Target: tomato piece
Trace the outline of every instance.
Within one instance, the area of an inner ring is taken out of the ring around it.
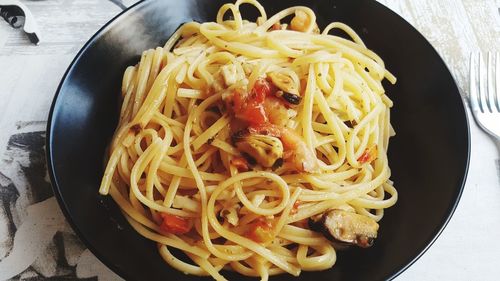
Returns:
[[[178,216],[165,213],[162,213],[161,216],[163,220],[162,224],[160,225],[160,229],[166,232],[174,234],[184,234],[190,231],[190,230],[192,226],[187,219]]]
[[[231,164],[235,166],[240,172],[244,172],[249,170],[249,164],[247,160],[245,158],[241,157],[235,157],[230,161],[231,163]]]
[[[259,243],[268,242],[272,240],[274,238],[272,228],[272,223],[266,221],[266,220],[262,219],[258,219],[252,224],[251,228],[246,234],[247,238]]]
[[[255,83],[253,89],[252,87],[251,95],[251,99],[257,102],[258,103],[263,103],[265,99],[267,96],[272,94],[276,91],[276,87],[271,83],[264,79],[258,79]]]
[[[246,121],[252,125],[256,125],[261,124],[268,123],[269,119],[268,114],[265,109],[264,104],[266,99],[275,89],[272,84],[267,81],[263,79],[260,79],[255,82],[254,86],[251,91],[246,100],[246,103],[240,114],[236,116]]]
[[[359,162],[363,164],[365,163],[369,163],[373,161],[377,158],[377,146],[375,145],[373,146],[365,149],[365,150],[360,156],[357,160]]]
[[[357,160],[358,162],[365,163],[367,162],[370,156],[369,152],[367,151],[369,150],[365,150]]]
[[[259,91],[248,94],[238,91],[233,91],[233,100],[232,109],[235,115],[235,117],[250,124],[262,124],[268,122],[268,118],[263,105],[265,98],[264,94],[264,90],[259,90]]]
[[[235,115],[235,117],[252,125],[257,125],[264,124],[269,122],[269,116],[264,104],[268,96],[274,93],[277,89],[273,84],[264,79],[258,79],[249,94],[240,89],[233,91],[231,101],[228,105],[232,110]]]

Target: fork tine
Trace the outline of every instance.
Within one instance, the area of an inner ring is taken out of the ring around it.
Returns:
[[[470,84],[469,99],[472,111],[476,111],[480,110],[478,100],[479,98],[477,78],[477,67],[475,57],[476,57],[474,52],[471,52],[470,57],[470,72],[469,76],[470,80],[469,82]]]
[[[496,112],[495,101],[496,100],[495,95],[493,82],[494,80],[494,69],[492,52],[489,51],[487,57],[487,72],[486,76],[487,92],[485,93],[487,97],[486,101],[488,108],[489,112]]]
[[[484,59],[482,54],[480,51],[479,56],[479,98],[478,100],[481,112],[487,112],[488,108],[486,104],[487,103],[486,98],[487,100],[487,86],[486,67],[484,63]]]
[[[497,111],[500,112],[500,53],[498,52],[496,52],[495,57],[496,57],[495,62],[495,76],[496,76],[495,81],[495,85],[496,91],[495,89],[496,94],[495,95],[495,99],[496,103]]]

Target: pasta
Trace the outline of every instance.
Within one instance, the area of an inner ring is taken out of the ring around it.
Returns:
[[[169,265],[184,273],[224,280],[223,269],[266,280],[273,275],[287,273],[297,276],[302,272],[330,269],[336,263],[336,250],[349,244],[367,247],[372,243],[385,209],[397,203],[397,192],[391,182],[387,156],[388,140],[394,133],[390,123],[391,100],[387,96],[382,85],[383,78],[394,84],[397,80],[385,67],[382,59],[366,47],[360,37],[347,25],[337,22],[331,23],[320,33],[314,12],[302,6],[288,8],[270,17],[256,0],[240,0],[220,8],[215,22],[198,23],[190,22],[181,26],[163,47],[145,51],[137,65],[128,67],[123,76],[119,123],[109,147],[107,164],[99,191],[103,195],[111,195],[133,228],[141,235],[157,243],[160,255]],[[374,230],[375,234],[355,233],[348,237],[345,229],[331,229],[330,220],[348,218],[359,220]],[[243,19],[240,9],[241,4],[252,4],[261,14],[255,22]],[[332,30],[343,31],[349,39],[329,34]],[[318,230],[314,226],[320,219],[326,229]],[[180,258],[178,250],[186,255]]]

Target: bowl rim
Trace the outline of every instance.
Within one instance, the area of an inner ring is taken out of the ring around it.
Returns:
[[[52,156],[52,139],[54,116],[59,95],[64,86],[69,75],[71,74],[85,52],[108,30],[118,23],[118,20],[139,9],[146,5],[148,5],[153,1],[140,0],[117,14],[96,31],[77,53],[63,75],[54,95],[48,115],[46,131],[46,162],[52,188],[60,208],[70,226],[87,248],[107,267],[122,278],[129,280],[133,279],[128,272],[122,270],[112,261],[105,257],[87,238],[75,222],[61,193],[61,188],[57,180],[57,174]],[[374,0],[368,0],[373,4],[384,10],[384,13],[389,14],[408,26],[419,39],[430,47],[438,62],[444,66],[452,79],[456,94],[460,100],[463,108],[467,139],[466,141],[467,145],[466,158],[463,175],[453,202],[449,207],[446,214],[442,219],[441,224],[436,228],[428,241],[426,241],[426,245],[401,266],[394,269],[386,278],[386,280],[392,280],[401,274],[421,258],[440,236],[450,221],[459,204],[466,182],[470,165],[471,149],[471,140],[470,123],[467,108],[461,95],[455,78],[449,67],[434,47],[414,26],[401,16],[385,5]]]

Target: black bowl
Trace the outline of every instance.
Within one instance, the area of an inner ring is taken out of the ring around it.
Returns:
[[[261,0],[269,15],[292,5],[306,5],[317,13],[320,28],[332,21],[341,21],[353,27],[371,48],[384,59],[388,68],[399,78],[396,86],[385,85],[390,97],[395,101],[391,119],[398,135],[391,139],[389,154],[392,177],[399,192],[397,205],[389,209],[381,223],[379,238],[371,249],[339,252],[337,264],[330,270],[319,272],[303,272],[297,280],[373,280],[392,279],[414,262],[434,241],[446,225],[459,201],[468,168],[470,141],[467,118],[457,86],[443,61],[429,43],[409,24],[393,12],[373,0],[343,0],[287,1]],[[119,97],[122,74],[126,67],[137,62],[143,50],[162,45],[180,24],[187,21],[213,21],[217,11],[224,1],[218,0],[194,0],[172,1],[156,0],[141,2],[115,18],[91,38],[72,63],[62,80],[51,108],[47,131],[47,153],[51,178],[56,196],[68,220],[76,232],[98,258],[126,280],[193,280],[198,277],[187,276],[167,266],[158,254],[154,244],[137,234],[128,224],[112,200],[98,195],[98,189],[103,170],[103,157],[117,122]],[[224,273],[230,279],[246,280],[233,273]],[[290,275],[280,275],[272,280],[288,280]],[[248,9],[248,14],[255,16],[255,11]]]

